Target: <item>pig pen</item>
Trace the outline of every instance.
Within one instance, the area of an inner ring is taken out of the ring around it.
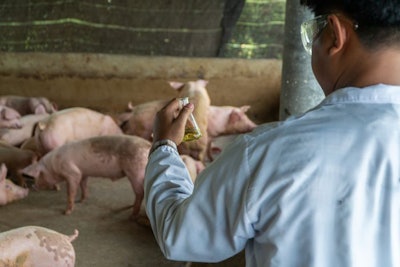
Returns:
[[[167,81],[186,81],[204,79],[209,82],[207,86],[212,105],[230,105],[235,106],[252,105],[247,114],[256,124],[277,120],[279,112],[279,97],[281,81],[281,60],[260,60],[160,57],[143,57],[127,55],[33,53],[1,53],[0,58],[0,95],[44,96],[55,102],[60,109],[71,107],[86,107],[105,113],[117,113],[125,110],[129,101],[134,105],[158,99],[168,99],[174,97],[176,93],[168,85]],[[73,243],[76,253],[76,267],[93,266],[185,266],[185,263],[165,260],[155,241],[151,229],[130,220],[131,208],[123,209],[133,203],[134,196],[128,180],[124,178],[113,182],[108,179],[91,178],[88,184],[89,196],[85,203],[78,203],[73,213],[68,216],[62,215],[66,202],[66,193],[65,184],[61,184],[61,191],[31,191],[28,197],[0,208],[0,232],[27,225],[34,225],[46,227],[70,236],[75,229],[79,229],[79,236]],[[191,266],[244,266],[243,253],[220,263],[192,263]]]

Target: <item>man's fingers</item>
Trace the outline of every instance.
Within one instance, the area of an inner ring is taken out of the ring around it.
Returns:
[[[181,111],[176,119],[177,122],[181,125],[185,125],[187,120],[188,120],[189,115],[193,112],[194,106],[192,103],[188,103],[190,104],[185,105]]]
[[[169,113],[174,111],[178,110],[180,106],[179,99],[175,98],[174,98],[172,99],[171,99],[168,103],[163,109],[167,112]]]

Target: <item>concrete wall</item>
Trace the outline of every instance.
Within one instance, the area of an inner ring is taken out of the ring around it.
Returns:
[[[203,58],[155,57],[145,57],[126,55],[85,54],[31,53],[0,53],[0,95],[45,96],[57,103],[60,109],[68,107],[79,106],[87,107],[104,112],[116,112],[123,111],[129,101],[136,104],[159,99],[168,99],[175,96],[175,91],[168,85],[167,81],[184,81],[204,79],[209,81],[207,88],[213,105],[232,105],[237,106],[249,104],[253,107],[248,111],[248,115],[258,123],[277,120],[279,113],[279,99],[281,84],[281,75],[282,61],[272,59],[258,60]]]

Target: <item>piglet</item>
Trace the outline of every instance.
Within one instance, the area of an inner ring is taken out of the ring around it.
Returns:
[[[125,113],[120,116],[120,121],[125,120],[121,125],[122,131],[126,134],[139,136],[147,140],[152,141],[152,135],[153,125],[155,118],[157,112],[165,106],[168,102],[168,100],[155,100],[140,104],[135,106],[131,106],[131,110],[129,115]]]
[[[22,126],[22,124],[20,120],[21,116],[19,113],[19,112],[12,108],[8,107],[4,105],[0,105],[0,128],[21,128]]]
[[[207,140],[208,115],[210,103],[211,101],[206,88],[208,81],[202,79],[195,81],[189,81],[185,83],[176,82],[174,81],[170,82],[170,86],[177,90],[178,90],[178,97],[189,97],[189,102],[193,103],[194,107],[193,114],[202,134],[201,138],[195,141],[186,142],[182,142],[178,147],[179,153],[189,155],[197,160],[204,161],[206,155],[207,149]]]
[[[208,117],[208,125],[207,132],[211,137],[215,137],[223,135],[237,134],[249,132],[253,130],[257,126],[245,113],[250,109],[249,105],[239,107],[229,106],[212,106],[212,104],[209,108]]]
[[[132,112],[134,108],[134,106],[130,100],[127,105],[127,106],[123,112],[119,112],[117,113],[111,114],[116,122],[120,127],[125,124],[126,124],[128,120],[129,120],[132,115]]]
[[[132,187],[136,197],[133,208],[133,217],[138,214],[144,194],[144,175],[151,143],[144,139],[136,136],[122,135],[115,135],[111,136],[101,136],[89,138],[69,143],[55,149],[48,153],[37,162],[25,168],[22,172],[25,174],[35,178],[35,187],[38,189],[45,189],[54,188],[55,184],[66,181],[67,185],[68,203],[64,214],[69,214],[73,211],[75,198],[79,185],[81,189],[81,202],[87,197],[87,181],[89,176],[94,177],[102,177],[111,178],[113,181],[126,176],[130,181]]]
[[[97,136],[124,134],[120,128],[112,118],[112,117],[87,108],[76,107],[62,110],[54,113],[45,119],[38,122],[34,130],[35,141],[40,154],[43,155],[52,150],[69,142]]]
[[[21,127],[16,129],[8,128],[0,128],[0,140],[3,140],[12,145],[17,146],[21,145],[24,141],[33,136],[35,126],[37,122],[48,117],[50,115],[46,114],[30,114],[21,117],[20,121],[22,125]]]
[[[11,181],[7,179],[6,180],[7,169],[4,163],[0,163],[0,206],[2,206],[14,201],[25,198],[28,195],[29,191],[27,188],[24,188],[16,185]],[[1,259],[0,257],[0,262],[1,264]],[[0,248],[0,252],[1,254],[1,250]]]
[[[54,112],[57,110],[57,106],[55,103],[44,97],[30,97],[11,95],[0,96],[0,105],[4,105],[12,108],[18,111],[21,116],[29,114],[40,114],[47,113],[49,114]]]
[[[215,106],[211,105],[209,108],[208,117],[208,126],[207,130],[208,134],[208,138],[207,153],[209,160],[213,160],[212,152],[215,148],[212,148],[212,142],[216,137],[221,136],[236,134],[240,134],[250,132],[257,126],[246,114],[250,107],[249,105],[239,107],[229,106]]]
[[[74,234],[70,236],[65,235],[47,228],[36,226],[25,226],[0,233],[0,266],[14,266],[45,267],[71,267],[75,266],[75,251],[71,242],[75,240],[78,236],[79,232],[75,229]]]

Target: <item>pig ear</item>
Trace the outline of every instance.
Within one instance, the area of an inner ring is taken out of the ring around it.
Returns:
[[[207,86],[208,82],[209,81],[201,79],[196,82],[200,84],[200,86],[205,87]]]
[[[45,114],[47,113],[44,106],[42,105],[38,105],[35,109],[34,113],[37,114]]]
[[[234,109],[235,110],[232,110],[229,116],[229,123],[235,123],[241,119],[240,115],[238,111]]]
[[[249,105],[245,105],[239,108],[245,113],[252,107]]]
[[[36,162],[28,166],[21,170],[21,173],[35,178],[39,177],[40,171],[40,163]]]
[[[1,110],[2,118],[9,120],[10,120],[14,119],[19,118],[21,117],[19,113],[15,110],[11,108],[6,107]]]
[[[169,83],[171,87],[175,89],[176,90],[178,90],[182,88],[185,84],[181,82],[170,81]]]
[[[132,111],[134,106],[133,105],[131,101],[129,101],[128,104],[128,110],[131,111]]]
[[[38,126],[40,130],[44,130],[46,127],[46,123],[42,121],[40,121],[37,123],[37,127]]]
[[[58,106],[55,102],[51,102],[52,108],[53,106],[53,111],[57,111],[58,110]]]

